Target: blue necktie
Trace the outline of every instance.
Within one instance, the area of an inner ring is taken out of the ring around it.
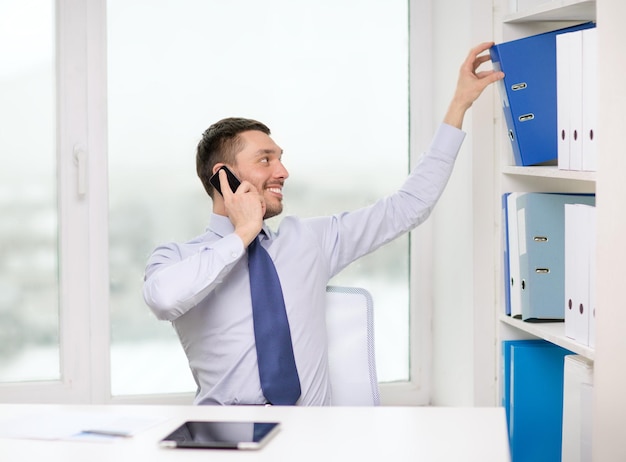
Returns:
[[[280,405],[294,405],[302,393],[294,357],[290,331],[280,281],[273,262],[267,251],[260,245],[260,235],[248,246],[248,261],[251,291],[254,330],[260,380],[262,390],[265,397],[271,404]]]

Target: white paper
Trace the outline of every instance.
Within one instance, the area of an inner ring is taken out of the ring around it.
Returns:
[[[32,414],[4,419],[0,419],[0,437],[10,438],[54,440],[70,440],[100,442],[113,441],[120,438],[132,436],[168,419],[164,417],[127,415],[122,415],[104,412],[55,411],[43,413]]]

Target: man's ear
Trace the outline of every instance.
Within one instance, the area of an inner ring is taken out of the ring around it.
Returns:
[[[214,175],[222,166],[227,165],[222,162],[221,162],[214,164],[212,171],[212,175]]]

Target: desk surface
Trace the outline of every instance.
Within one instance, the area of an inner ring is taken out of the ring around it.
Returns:
[[[336,460],[443,461],[510,461],[504,410],[500,408],[386,407],[252,407],[117,405],[94,406],[84,405],[56,405],[0,404],[0,423],[16,417],[33,414],[81,411],[148,417],[165,417],[166,419],[130,438],[122,438],[110,443],[102,443],[67,441],[48,441],[0,438],[0,455],[11,455],[10,460],[58,462],[85,461],[93,462],[104,461],[218,461],[282,461],[293,460],[327,462]],[[184,421],[193,420],[236,420],[280,421],[283,429],[260,451],[165,449],[158,446],[157,442]]]

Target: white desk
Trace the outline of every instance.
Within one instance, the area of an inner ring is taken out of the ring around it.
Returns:
[[[504,409],[498,408],[377,407],[373,408],[339,407],[312,408],[290,407],[247,407],[112,405],[104,406],[0,404],[0,421],[28,414],[55,413],[62,411],[78,411],[116,413],[126,416],[164,416],[168,419],[130,438],[118,439],[111,443],[102,443],[67,441],[47,441],[0,438],[0,454],[2,460],[59,462],[86,461],[92,462],[107,461],[121,462],[200,461],[314,461],[318,462],[383,460],[396,462],[403,461],[474,461],[479,462],[510,461]],[[184,421],[193,420],[241,420],[282,421],[282,430],[260,451],[169,449],[159,448],[157,442]]]

